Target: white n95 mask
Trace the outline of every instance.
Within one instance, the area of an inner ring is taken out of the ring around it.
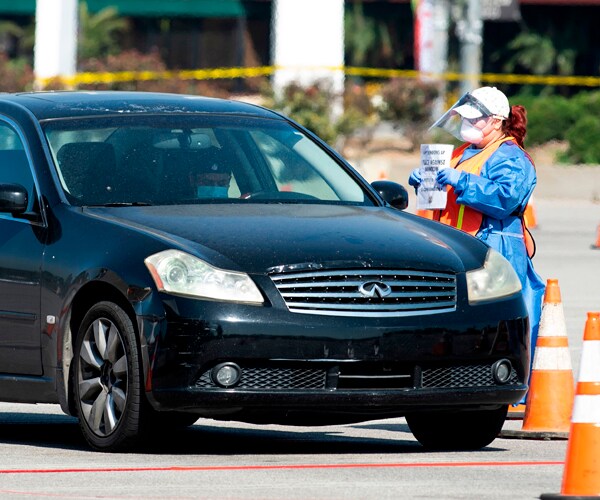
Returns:
[[[483,139],[484,137],[483,131],[473,125],[467,120],[463,119],[461,124],[460,135],[463,140],[472,144],[478,145]]]

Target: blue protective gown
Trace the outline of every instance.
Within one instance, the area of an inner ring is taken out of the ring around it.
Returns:
[[[531,260],[527,254],[520,217],[514,214],[523,212],[537,182],[535,167],[523,150],[511,141],[507,141],[498,148],[483,166],[479,175],[462,172],[454,189],[457,196],[457,203],[465,205],[480,212],[484,215],[481,228],[476,236],[503,255],[512,265],[520,278],[523,289],[523,294],[528,310],[530,323],[531,359],[532,363],[538,331],[545,288],[544,282],[535,271]],[[464,151],[461,161],[468,159],[480,151],[472,145]]]

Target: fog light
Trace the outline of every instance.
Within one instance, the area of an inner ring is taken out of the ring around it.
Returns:
[[[233,386],[238,383],[241,376],[241,368],[235,363],[228,362],[220,364],[213,368],[211,372],[211,377],[214,383],[225,388]]]
[[[512,372],[512,366],[509,360],[504,359],[498,361],[493,364],[491,369],[493,378],[497,384],[506,384],[509,380],[511,376]]]

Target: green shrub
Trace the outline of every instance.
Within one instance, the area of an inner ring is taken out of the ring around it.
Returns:
[[[527,96],[526,98],[518,97],[511,99],[511,104],[521,104],[526,108],[528,120],[526,142],[527,146],[538,145],[554,140],[564,140],[566,130],[574,124],[579,114],[578,107],[570,100],[563,97],[554,95],[555,96],[535,97]]]
[[[524,105],[528,114],[528,122],[526,142],[526,146],[541,145],[553,140],[568,142],[568,149],[557,158],[563,163],[600,163],[600,91],[591,91],[581,92],[570,98],[566,98],[558,95],[542,96],[519,95],[511,98],[511,103]]]
[[[560,159],[565,160],[571,163],[577,163],[600,164],[600,116],[597,114],[586,113],[567,131],[566,138],[569,143],[569,147],[565,154],[565,158]]]
[[[581,92],[576,95],[571,99],[575,107],[575,111],[582,116],[585,114],[591,114],[596,116],[600,116],[600,91],[595,91],[591,92],[590,91],[586,92]]]

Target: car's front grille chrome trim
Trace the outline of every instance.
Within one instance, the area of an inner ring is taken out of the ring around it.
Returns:
[[[374,317],[389,316],[409,316],[450,312],[456,309],[457,292],[456,275],[452,273],[400,270],[351,269],[290,273],[271,275],[273,281],[290,312],[321,315]]]

